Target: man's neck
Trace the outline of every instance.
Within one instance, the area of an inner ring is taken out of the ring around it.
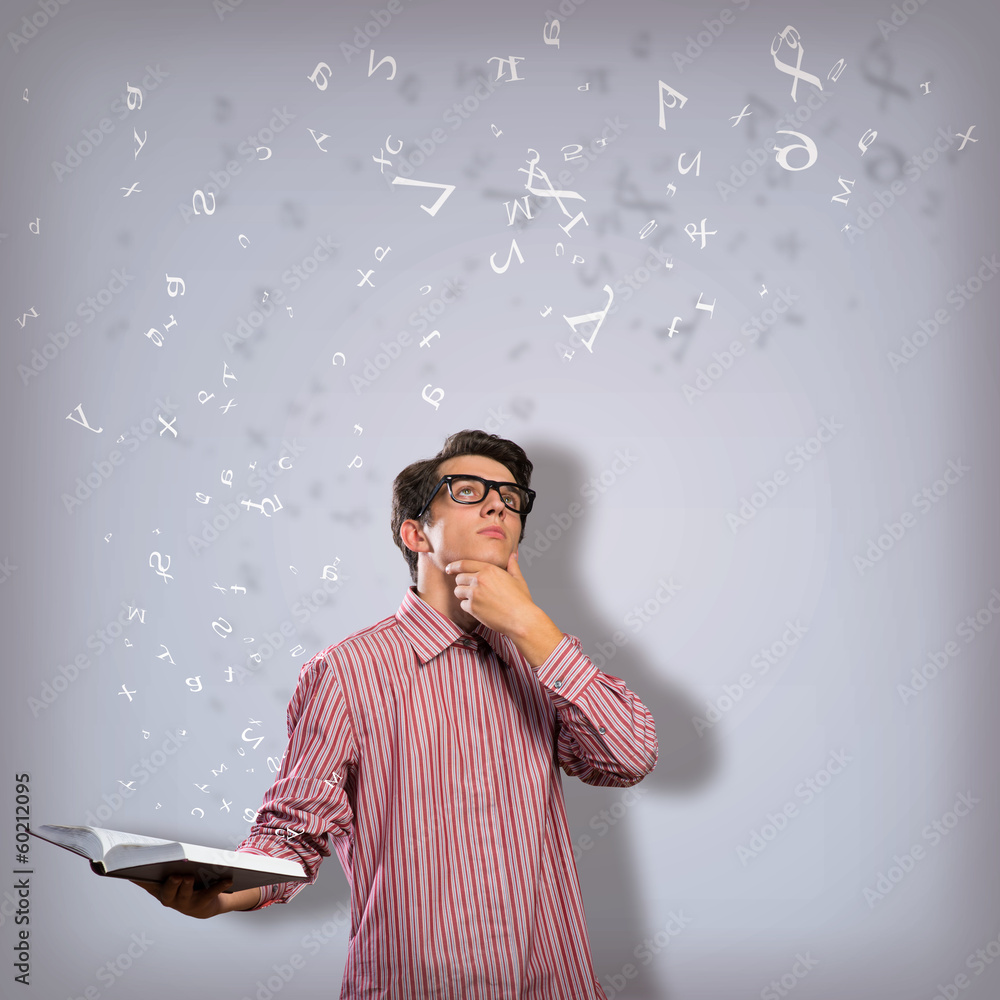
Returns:
[[[476,618],[461,608],[461,603],[454,593],[454,575],[447,575],[439,573],[429,574],[420,573],[416,586],[416,594],[426,603],[466,632],[472,632],[479,623]]]

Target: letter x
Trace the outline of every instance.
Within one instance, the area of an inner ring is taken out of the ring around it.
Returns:
[[[373,273],[373,269],[371,269],[366,273],[363,274],[360,269],[356,269],[360,275],[362,274],[362,280],[358,283],[357,287],[360,287],[367,282],[370,287],[374,287],[372,283],[369,279],[371,274]]]
[[[731,116],[729,120],[737,119],[732,127],[734,127],[741,121],[743,117],[748,116],[753,113],[746,110],[749,106],[749,104],[746,104],[738,116]]]
[[[961,151],[969,141],[974,142],[978,142],[978,139],[971,138],[971,132],[976,126],[974,125],[970,125],[967,134],[957,134],[956,137],[960,137],[963,141],[958,150]]]

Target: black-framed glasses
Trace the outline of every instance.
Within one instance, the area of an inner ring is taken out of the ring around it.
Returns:
[[[531,510],[537,492],[523,487],[515,483],[490,481],[477,476],[452,474],[442,477],[436,486],[430,497],[416,516],[417,521],[423,515],[443,485],[447,485],[449,494],[455,502],[463,504],[478,504],[485,500],[490,490],[496,489],[507,509],[524,516]]]

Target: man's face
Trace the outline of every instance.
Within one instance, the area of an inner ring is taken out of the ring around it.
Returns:
[[[511,554],[516,550],[521,529],[521,516],[506,507],[495,489],[490,490],[485,500],[477,504],[461,504],[451,499],[447,485],[442,485],[429,509],[433,522],[420,530],[432,548],[425,555],[443,573],[445,566],[461,558],[491,563],[505,569]],[[437,478],[452,474],[468,474],[499,482],[516,482],[515,478],[507,468],[495,460],[482,456],[471,455],[450,458],[439,464]]]

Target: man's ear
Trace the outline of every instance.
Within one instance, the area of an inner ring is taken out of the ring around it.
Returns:
[[[400,526],[400,538],[407,549],[416,552],[427,552],[431,550],[430,544],[423,532],[421,525],[415,519],[409,519],[402,522]]]

